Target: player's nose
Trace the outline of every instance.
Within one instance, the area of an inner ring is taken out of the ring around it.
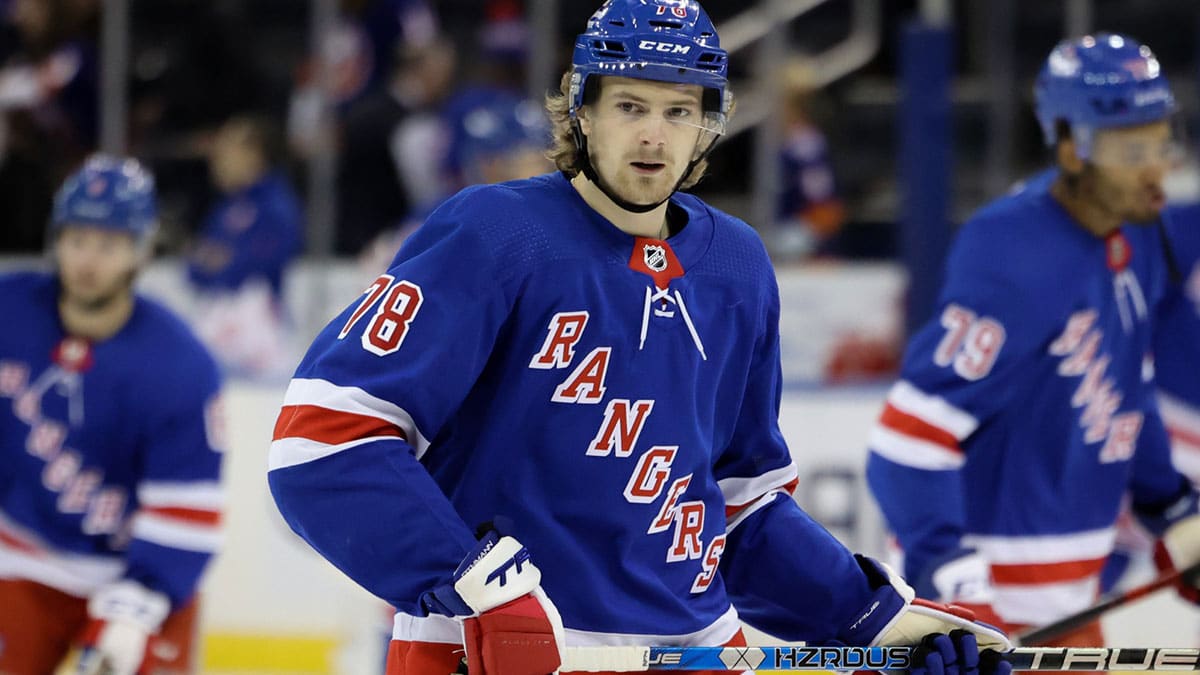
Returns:
[[[667,121],[658,116],[654,115],[647,115],[640,123],[638,134],[639,142],[643,145],[663,145],[666,141],[666,129]]]

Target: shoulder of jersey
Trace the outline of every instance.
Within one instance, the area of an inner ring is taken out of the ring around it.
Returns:
[[[751,225],[741,219],[708,204],[696,196],[686,193],[678,193],[674,200],[687,211],[691,219],[706,218],[711,219],[714,232],[714,241],[725,247],[741,248],[755,255],[767,256],[765,245],[758,233]]]
[[[978,256],[977,263],[989,266],[1002,265],[1023,268],[1041,263],[1062,262],[1063,256],[1069,256],[1074,249],[1068,242],[1082,238],[1083,233],[1074,227],[1064,227],[1065,219],[1064,214],[1043,189],[1026,189],[1002,197],[982,207],[964,223],[957,236],[957,243]]]
[[[1200,259],[1200,201],[1191,203],[1172,205],[1167,208],[1165,216],[1165,221],[1172,245],[1179,256],[1181,264],[1190,265]]]
[[[214,358],[188,325],[178,315],[155,299],[140,295],[138,299],[141,313],[138,339],[147,342],[149,346],[144,357],[155,362],[151,367],[192,374],[197,376],[217,373],[218,367]]]
[[[57,284],[54,275],[46,272],[26,270],[0,273],[0,307],[8,308],[10,312],[22,307],[29,307],[43,304],[47,307],[54,307],[56,302]]]

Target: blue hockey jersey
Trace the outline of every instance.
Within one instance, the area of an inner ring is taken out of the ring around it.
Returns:
[[[1164,220],[1182,276],[1181,284],[1171,284],[1158,312],[1159,325],[1156,330],[1154,345],[1161,412],[1171,436],[1174,463],[1195,482],[1200,483],[1200,377],[1196,376],[1200,368],[1200,202],[1168,207]]]
[[[395,638],[450,643],[461,641],[461,626],[452,618],[426,614],[417,598],[448,580],[475,542],[471,529],[498,516],[508,519],[542,573],[542,585],[561,613],[570,644],[722,644],[738,631],[738,616],[785,639],[831,640],[871,595],[865,579],[849,552],[799,509],[788,495],[798,476],[777,424],[780,395],[777,288],[764,247],[749,226],[682,193],[670,200],[688,224],[668,241],[631,237],[591,210],[561,173],[506,184],[468,188],[443,204],[403,246],[390,269],[318,335],[289,386],[270,452],[270,485],[281,512],[296,531],[347,575],[398,609]]]
[[[888,394],[885,410],[871,434],[868,482],[904,554],[905,572],[921,592],[937,563],[961,548],[976,548],[990,563],[996,611],[1007,623],[1039,625],[1088,606],[1096,596],[1099,572],[1112,547],[1116,517],[1126,489],[1139,504],[1157,504],[1179,493],[1182,477],[1170,467],[1166,436],[1153,395],[1151,348],[1153,309],[1165,290],[1165,270],[1159,236],[1154,227],[1125,226],[1105,240],[1087,233],[1048,192],[1051,176],[1042,175],[1016,193],[991,203],[963,225],[949,255],[938,313],[910,339],[900,378]]]
[[[218,376],[215,363],[183,324],[159,304],[139,296],[129,322],[109,339],[92,344],[65,334],[57,309],[59,287],[55,277],[37,272],[0,276],[0,312],[13,328],[0,334],[0,564],[0,577],[29,579],[82,598],[100,586],[125,577],[166,595],[177,605],[193,595],[198,578],[218,543],[218,523],[222,497],[218,482],[220,458],[211,440],[218,425]]]

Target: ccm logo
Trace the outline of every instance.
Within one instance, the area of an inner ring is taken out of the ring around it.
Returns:
[[[640,50],[647,50],[673,54],[687,54],[690,50],[690,46],[658,42],[650,40],[641,40],[638,46]]]

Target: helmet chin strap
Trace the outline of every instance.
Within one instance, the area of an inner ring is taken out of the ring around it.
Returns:
[[[573,128],[576,144],[580,154],[581,171],[606,197],[623,210],[638,214],[650,212],[669,200],[672,195],[677,192],[690,175],[695,166],[707,156],[715,143],[710,143],[709,147],[695,159],[691,161],[668,195],[663,199],[651,204],[640,204],[627,200],[620,196],[616,192],[596,171],[589,154],[586,135],[582,133],[578,120],[575,120]]]

